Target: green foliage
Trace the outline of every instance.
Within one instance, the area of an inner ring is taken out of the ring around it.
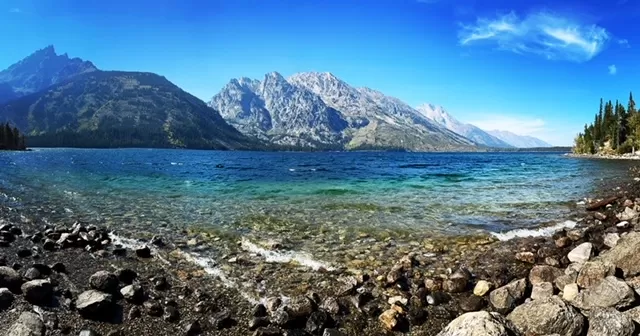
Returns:
[[[26,145],[24,135],[21,134],[18,129],[14,127],[12,128],[10,123],[3,124],[5,125],[0,124],[0,150],[26,150]]]
[[[623,104],[616,101],[615,105],[610,101],[604,103],[602,99],[600,101],[600,107],[599,111],[596,115],[593,123],[589,125],[585,125],[584,130],[575,139],[573,151],[578,154],[613,153],[617,153],[622,154],[631,152],[640,147],[640,114],[637,109],[631,93],[630,94],[626,110]]]

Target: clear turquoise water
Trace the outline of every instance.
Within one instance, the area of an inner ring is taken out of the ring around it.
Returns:
[[[378,230],[402,230],[432,234],[461,234],[479,230],[498,231],[536,226],[561,220],[570,215],[576,202],[587,196],[601,181],[625,177],[631,162],[571,159],[556,153],[386,153],[371,152],[351,153],[284,153],[127,149],[116,150],[41,149],[31,152],[0,152],[0,190],[9,196],[3,202],[29,209],[45,205],[58,211],[49,213],[50,221],[59,221],[72,217],[105,223],[113,227],[152,231],[156,229],[171,230],[195,227],[241,234],[268,235],[277,232],[294,234],[304,232],[374,232]]]

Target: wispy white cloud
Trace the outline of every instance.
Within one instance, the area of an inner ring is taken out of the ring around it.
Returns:
[[[12,8],[8,11],[11,13],[20,13],[23,11],[19,8]]]
[[[609,65],[608,67],[608,71],[610,75],[615,75],[617,73],[617,69],[616,65]]]
[[[458,34],[460,44],[466,46],[482,42],[489,42],[496,45],[501,49],[521,54],[528,53],[540,55],[548,59],[582,62],[590,60],[602,51],[611,36],[607,30],[594,24],[585,24],[547,12],[539,12],[531,14],[523,18],[519,17],[514,11],[492,19],[486,18],[477,18],[476,22],[471,24],[462,24]]]
[[[618,44],[626,48],[630,48],[630,45],[627,39],[620,39],[616,42],[618,42]]]

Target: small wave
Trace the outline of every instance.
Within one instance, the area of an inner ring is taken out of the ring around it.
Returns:
[[[290,172],[294,172],[297,170],[293,168],[290,168],[289,170]]]
[[[418,168],[416,169],[422,168],[426,168],[430,167],[439,166],[439,164],[427,163],[423,163],[419,164],[412,164],[400,165],[399,168]]]
[[[305,253],[292,251],[281,252],[268,250],[257,245],[244,238],[241,240],[241,247],[246,251],[260,255],[265,258],[265,261],[271,263],[289,263],[293,261],[310,268],[316,271],[321,269],[330,270],[328,271],[334,270],[334,268],[325,263],[313,259],[312,257]]]
[[[568,221],[551,226],[534,229],[518,229],[502,233],[498,233],[492,232],[491,234],[497,238],[501,241],[507,241],[515,238],[530,237],[541,237],[550,236],[554,233],[563,229],[568,228],[570,229],[575,227],[577,223],[575,221],[567,220]]]

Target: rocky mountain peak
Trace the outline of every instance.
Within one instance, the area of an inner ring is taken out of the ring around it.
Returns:
[[[97,70],[97,68],[90,62],[77,58],[70,59],[66,53],[62,55],[57,55],[53,45],[50,45],[33,53],[22,60],[12,65],[7,69],[0,72],[0,83],[5,83],[11,86],[18,96],[40,91],[54,84],[58,83],[76,75],[87,72]]]

